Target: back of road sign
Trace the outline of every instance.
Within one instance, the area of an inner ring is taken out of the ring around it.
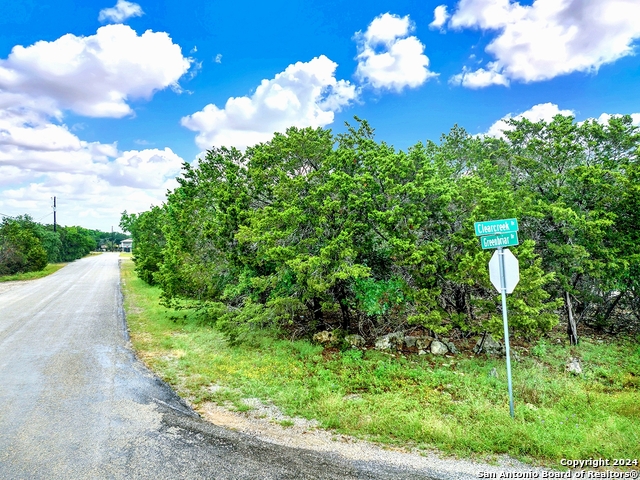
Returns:
[[[503,248],[505,273],[506,293],[511,294],[519,281],[519,263],[517,259],[510,250],[505,248],[504,250]],[[489,263],[490,280],[498,292],[501,293],[500,269],[499,260],[500,251],[496,249]]]

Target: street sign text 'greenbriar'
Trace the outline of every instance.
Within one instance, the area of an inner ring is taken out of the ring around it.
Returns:
[[[481,243],[482,249],[492,249],[496,248],[503,247],[515,246],[519,244],[517,233],[514,232],[505,234],[491,235],[481,237]]]
[[[502,234],[517,232],[518,230],[518,224],[517,219],[513,218],[511,219],[496,220],[492,221],[478,222],[474,223],[475,232],[476,236],[480,236]]]

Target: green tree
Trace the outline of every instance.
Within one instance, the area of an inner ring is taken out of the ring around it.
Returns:
[[[59,227],[58,230],[60,235],[61,245],[61,253],[60,257],[61,261],[68,262],[84,257],[97,247],[96,241],[91,231],[82,227],[76,226],[70,227]]]
[[[577,325],[582,321],[596,325],[606,323],[619,301],[622,279],[630,258],[637,249],[629,243],[631,231],[622,219],[631,213],[620,200],[631,186],[625,179],[630,165],[636,161],[639,136],[629,117],[612,118],[604,125],[592,120],[578,125],[573,118],[559,115],[550,122],[511,121],[512,130],[505,132],[510,149],[509,168],[514,188],[524,205],[522,225],[536,242],[536,250],[542,258],[544,270],[556,274],[550,293],[563,298],[567,323],[567,333],[572,344],[578,343]],[[625,243],[631,247],[624,252],[619,247]]]
[[[164,221],[165,213],[162,208],[154,206],[148,211],[138,214],[128,214],[125,210],[121,217],[120,226],[123,230],[131,233],[133,242],[133,259],[136,265],[135,270],[139,277],[152,286],[157,283],[155,276],[160,269],[163,259],[163,255],[162,251],[165,244],[165,239],[162,229]]]
[[[0,227],[0,275],[8,275],[23,272],[38,271],[43,269],[47,264],[47,253],[43,247],[40,240],[34,232],[35,224],[27,214],[14,219],[7,217],[4,218]]]
[[[140,276],[161,286],[165,303],[189,302],[198,305],[234,339],[262,327],[284,329],[295,335],[333,327],[372,335],[416,324],[442,335],[454,329],[471,332],[500,330],[499,297],[489,282],[487,265],[491,252],[482,251],[472,228],[475,221],[513,217],[520,219],[522,244],[514,249],[521,266],[521,283],[508,300],[514,331],[527,337],[546,331],[556,323],[562,301],[572,343],[577,342],[577,325],[581,322],[604,327],[612,325],[625,309],[634,308],[637,297],[638,239],[633,226],[638,214],[637,161],[638,135],[629,118],[612,118],[606,126],[593,121],[576,124],[573,118],[558,116],[551,122],[512,121],[504,139],[473,137],[457,125],[437,143],[418,144],[403,152],[375,139],[373,129],[361,120],[336,137],[329,130],[293,128],[243,152],[234,149],[214,148],[194,167],[186,164],[177,189],[169,194],[166,204],[139,215],[123,215],[121,226],[131,231],[138,246],[135,256]]]

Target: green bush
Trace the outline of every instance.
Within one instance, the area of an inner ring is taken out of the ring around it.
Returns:
[[[47,264],[47,253],[40,240],[33,231],[35,226],[30,217],[24,216],[16,219],[4,218],[0,227],[0,275],[11,275],[17,273],[37,271],[43,270]]]

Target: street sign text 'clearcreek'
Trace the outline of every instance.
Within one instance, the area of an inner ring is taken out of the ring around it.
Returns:
[[[517,219],[513,218],[512,219],[496,220],[492,221],[478,222],[474,223],[475,232],[476,236],[480,236],[500,234],[510,233],[518,231],[518,224]]]

